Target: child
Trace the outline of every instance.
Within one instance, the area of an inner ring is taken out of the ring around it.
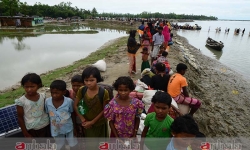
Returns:
[[[170,78],[169,74],[166,74],[165,70],[166,70],[165,64],[161,63],[158,63],[155,65],[156,75],[151,78],[151,83],[150,87],[154,89],[155,90],[161,90],[165,92],[167,92],[168,83]]]
[[[64,146],[65,142],[65,137],[70,147],[70,149],[75,149],[76,147],[77,141],[73,134],[73,126],[72,117],[74,117],[73,112],[73,100],[64,96],[66,92],[66,84],[64,81],[60,80],[56,80],[51,83],[50,88],[51,95],[52,97],[46,99],[45,106],[46,111],[49,115],[50,119],[51,133],[54,138],[57,145],[57,149],[59,150]]]
[[[84,136],[87,137],[108,137],[107,122],[103,115],[104,106],[109,103],[109,95],[108,91],[103,89],[104,90],[104,94],[101,100],[99,96],[98,96],[101,89],[101,87],[99,87],[97,83],[104,81],[101,77],[100,71],[95,67],[89,67],[84,70],[82,74],[82,78],[86,87],[82,87],[78,90],[77,94],[76,99],[74,102],[74,108],[77,114],[77,115],[80,119],[84,128]],[[83,106],[81,107],[86,108],[86,112],[81,112],[78,110],[78,106]],[[84,88],[87,88],[83,96],[82,94]]]
[[[157,73],[155,71],[155,66],[158,61],[158,58],[162,56],[162,54],[165,50],[165,49],[164,45],[161,45],[160,48],[160,50],[156,58],[155,57],[152,61],[151,69],[153,73]]]
[[[69,96],[74,102],[76,98],[76,93],[78,92],[79,88],[83,86],[84,84],[83,80],[82,79],[81,75],[76,75],[72,77],[71,81],[72,89],[68,91],[70,92]],[[73,122],[75,126],[75,128],[74,126],[76,133],[74,134],[78,137],[84,137],[84,134],[82,124],[80,119],[74,111],[74,116],[76,116],[71,118],[75,119]]]
[[[49,117],[44,110],[45,94],[41,94],[36,91],[41,87],[42,87],[42,82],[40,76],[34,73],[28,73],[22,78],[21,83],[25,91],[25,95],[24,95],[20,98],[15,100],[17,111],[18,118],[18,122],[24,136],[25,137],[51,137],[50,130],[49,121]]]
[[[194,120],[192,116],[188,115],[184,115],[184,116],[177,117],[174,121],[171,126],[171,132],[173,137],[167,147],[166,150],[174,150],[178,149],[182,150],[190,150],[190,145],[192,142],[194,138],[199,133],[199,129],[198,126]]]
[[[189,97],[189,95],[187,89],[188,84],[187,83],[186,78],[182,75],[184,75],[187,69],[187,67],[185,64],[181,63],[179,63],[176,68],[177,72],[178,73],[173,74],[170,79],[168,85],[168,92],[173,99],[176,100],[177,103],[189,105],[191,108],[190,113],[188,114],[192,115],[198,110],[201,105],[201,104],[200,100],[193,98]]]
[[[157,59],[158,58],[161,57],[163,52],[165,51],[166,47],[163,45],[161,45],[160,48],[158,55]]]
[[[146,47],[144,47],[142,53],[141,51],[142,55],[142,62],[141,67],[141,71],[142,73],[144,69],[149,68],[150,68],[150,65],[148,59],[149,53],[148,52],[148,48]]]
[[[76,75],[72,77],[71,82],[72,88],[73,89],[69,90],[70,95],[69,95],[72,100],[75,101],[76,97],[76,93],[77,93],[80,87],[84,86],[84,83],[82,79],[81,75]]]
[[[140,120],[139,116],[142,112],[144,108],[144,105],[141,100],[140,100],[136,98],[132,98],[129,96],[130,92],[134,90],[135,88],[133,81],[130,77],[126,77],[122,76],[124,77],[119,77],[113,84],[113,86],[118,93],[118,96],[114,98],[110,101],[108,105],[105,106],[104,113],[105,117],[109,120],[109,124],[111,129],[111,133],[110,137],[123,138],[127,138],[136,137],[137,132],[139,127]]]
[[[161,55],[157,60],[158,63],[162,63],[165,64],[166,68],[166,74],[169,74],[170,70],[170,66],[168,61],[166,57],[167,57],[168,53],[167,51],[163,51]]]
[[[173,119],[168,115],[169,109],[171,105],[172,99],[168,93],[161,91],[157,91],[153,97],[152,102],[154,105],[155,112],[149,113],[146,117],[145,121],[144,122],[145,127],[144,128],[141,137],[142,138],[141,145],[143,145],[145,140],[145,144],[150,150],[153,149],[164,149],[167,145],[166,139],[162,140],[156,139],[157,141],[151,138],[166,138],[171,137],[171,134],[170,127],[173,121]]]

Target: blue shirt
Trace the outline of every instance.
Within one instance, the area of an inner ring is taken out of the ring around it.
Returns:
[[[171,138],[171,140],[166,149],[167,150],[176,150],[174,147],[173,138]],[[187,150],[191,150],[191,148],[189,146],[185,149]]]
[[[71,132],[73,129],[73,124],[71,116],[71,114],[73,111],[73,100],[69,98],[65,97],[64,96],[64,100],[63,104],[56,109],[53,104],[52,101],[52,97],[46,99],[45,106],[46,111],[49,115],[50,118],[51,134],[54,137],[60,134],[65,134]]]

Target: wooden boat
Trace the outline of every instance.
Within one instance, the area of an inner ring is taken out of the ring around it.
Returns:
[[[221,42],[218,42],[209,37],[208,38],[206,41],[206,46],[211,47],[211,48],[216,50],[221,51],[224,46],[223,42],[219,41]]]

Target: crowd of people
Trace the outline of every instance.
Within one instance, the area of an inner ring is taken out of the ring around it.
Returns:
[[[61,80],[54,80],[50,85],[50,90],[51,96],[47,97],[44,93],[39,93],[38,90],[42,85],[42,81],[39,75],[35,73],[28,73],[22,78],[21,83],[26,93],[23,96],[15,100],[18,116],[18,121],[24,136],[28,138],[44,137],[47,138],[52,137],[56,144],[58,150],[65,148],[65,144],[69,145],[71,150],[78,149],[98,149],[98,145],[79,140],[79,138],[105,138],[118,140],[124,143],[127,138],[135,139],[137,137],[142,113],[147,114],[144,123],[144,128],[141,134],[140,149],[165,149],[169,150],[180,149],[196,149],[197,142],[195,146],[193,140],[185,141],[179,139],[186,138],[205,137],[200,131],[197,124],[193,118],[193,115],[201,105],[201,102],[197,99],[189,97],[187,89],[188,84],[184,75],[188,68],[185,64],[179,63],[176,68],[176,73],[170,75],[170,66],[167,57],[170,47],[171,31],[167,22],[160,22],[155,26],[149,23],[143,29],[141,25],[139,29],[143,31],[140,37],[141,41],[138,44],[135,39],[137,31],[131,31],[128,41],[128,54],[130,62],[129,71],[130,75],[135,71],[135,56],[140,46],[143,46],[142,55],[142,62],[141,71],[148,70],[151,75],[147,74],[141,78],[141,81],[148,85],[150,90],[157,90],[151,101],[152,103],[150,112],[146,111],[142,100],[135,97],[131,97],[129,94],[135,90],[135,84],[131,76],[120,76],[113,83],[112,87],[104,84],[99,84],[103,79],[98,68],[90,66],[84,69],[81,75],[76,75],[72,77],[71,82],[72,89],[68,90],[65,81]],[[173,99],[180,104],[189,105],[191,109],[189,113],[180,115],[179,117],[173,118],[169,115],[169,110]],[[156,143],[153,138],[162,138]],[[117,94],[113,96],[113,87]],[[148,56],[150,56],[151,62],[149,63]]]

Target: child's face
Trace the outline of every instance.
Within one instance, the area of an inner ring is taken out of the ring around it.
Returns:
[[[117,91],[119,95],[119,98],[122,99],[127,99],[128,98],[131,91],[127,86],[128,85],[119,85]]]
[[[81,86],[85,85],[84,84],[80,82],[71,82],[72,88],[75,93],[77,93],[77,92]]]
[[[64,91],[56,89],[50,89],[52,100],[62,100],[64,96],[65,93],[66,95],[66,90]]]
[[[160,103],[156,102],[155,104],[154,102],[154,107],[157,119],[161,120],[165,119],[165,118],[167,115],[169,111],[169,106],[168,105],[164,103]]]
[[[190,145],[191,145],[191,144],[193,141],[196,135],[191,134],[187,133],[180,132],[182,133],[175,133],[173,134],[175,138],[175,142],[179,144],[178,145],[184,148],[185,148]]]
[[[39,90],[39,85],[31,82],[29,81],[25,83],[23,87],[25,91],[28,96],[35,96],[37,93],[38,88]]]
[[[95,78],[91,75],[90,77],[84,79],[84,84],[90,89],[92,89],[96,87],[97,85],[97,79]]]

